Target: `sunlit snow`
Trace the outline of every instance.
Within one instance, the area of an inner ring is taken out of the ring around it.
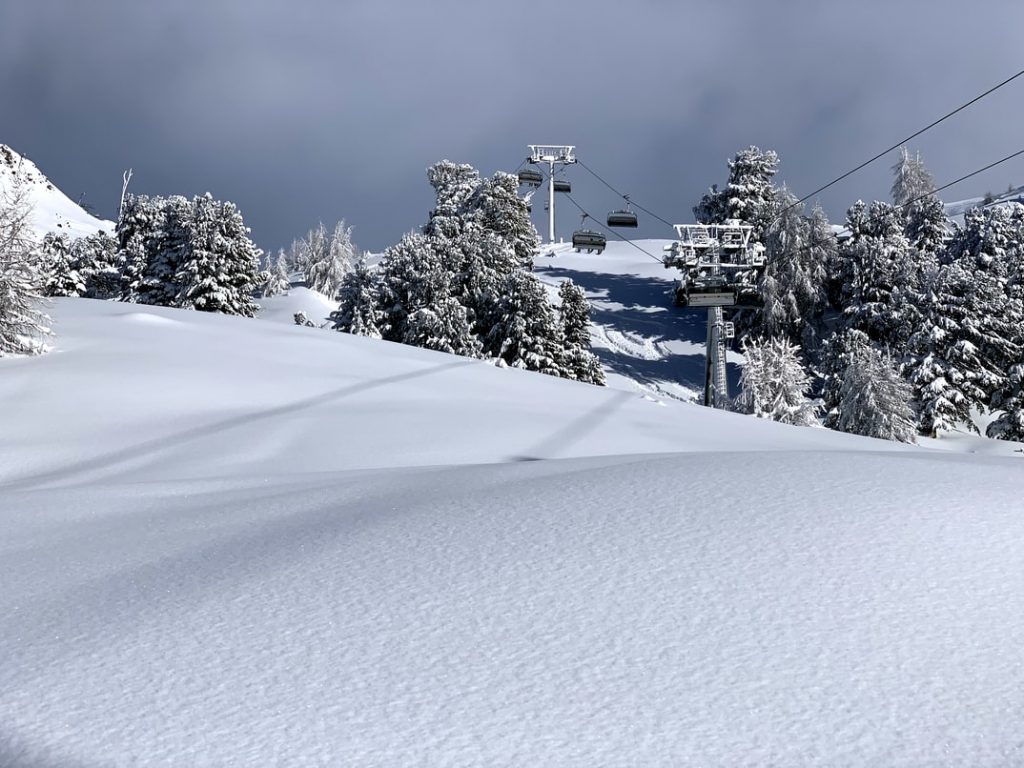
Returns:
[[[1024,465],[1008,444],[1003,457],[944,453],[712,411],[680,400],[699,386],[702,320],[669,307],[672,273],[619,245],[598,258],[566,253],[537,259],[545,281],[572,277],[594,298],[597,337],[612,387],[598,388],[470,360],[292,324],[295,310],[321,323],[330,305],[300,290],[266,302],[262,321],[75,298],[53,302],[53,352],[40,358],[0,359],[0,766],[258,765],[560,765],[1013,765],[1024,761],[1024,574],[1017,554],[1024,537]]]

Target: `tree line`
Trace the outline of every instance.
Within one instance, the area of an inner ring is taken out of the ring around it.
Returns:
[[[1024,206],[1015,204],[980,206],[966,212],[962,226],[948,219],[932,178],[919,155],[903,149],[893,167],[892,202],[855,203],[848,210],[842,227],[832,227],[819,206],[808,211],[788,189],[773,184],[779,161],[776,153],[751,147],[734,156],[725,188],[713,187],[693,209],[699,221],[718,222],[734,217],[754,226],[755,236],[766,246],[766,267],[754,288],[763,301],[763,308],[737,310],[733,319],[747,359],[738,406],[745,411],[791,423],[814,423],[820,415],[825,426],[848,432],[910,442],[916,434],[935,436],[958,427],[976,431],[973,414],[986,412],[994,416],[985,431],[993,438],[1024,440]]]

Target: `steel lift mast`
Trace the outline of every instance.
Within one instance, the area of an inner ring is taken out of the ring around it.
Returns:
[[[531,154],[527,157],[528,162],[535,164],[546,163],[549,167],[548,181],[549,201],[549,244],[555,244],[555,207],[554,168],[556,164],[567,165],[577,163],[574,153],[575,145],[528,145]]]
[[[728,384],[726,374],[726,341],[734,336],[733,324],[724,320],[724,307],[741,306],[741,293],[753,286],[744,276],[758,273],[765,267],[764,248],[760,243],[751,243],[753,228],[736,220],[728,220],[721,224],[675,225],[678,241],[664,248],[668,253],[664,260],[665,266],[682,269],[685,276],[677,290],[676,305],[698,308],[707,307],[708,313],[704,392],[704,406],[723,408],[728,404]]]

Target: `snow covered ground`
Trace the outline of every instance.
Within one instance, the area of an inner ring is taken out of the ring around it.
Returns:
[[[1016,765],[1024,762],[1024,576],[1017,553],[1024,534],[1022,458],[943,453],[711,412],[620,379],[616,387],[596,388],[416,349],[288,324],[298,293],[267,307],[268,322],[76,299],[54,302],[54,352],[41,358],[0,360],[0,766],[263,765]],[[611,363],[686,368],[691,352],[643,325],[662,313],[633,283],[673,277],[657,264],[629,269],[611,249],[606,260],[565,254],[549,259],[548,280],[569,273],[602,301]]]
[[[29,160],[25,158],[6,145],[0,144],[0,196],[9,191],[18,183],[28,189],[27,198],[33,209],[33,230],[39,239],[49,232],[63,233],[72,239],[89,235],[101,230],[112,232],[114,227],[112,222],[95,218],[87,213],[47,179],[45,175]]]

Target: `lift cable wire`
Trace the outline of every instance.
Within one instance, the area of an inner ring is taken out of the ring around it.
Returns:
[[[674,227],[674,224],[639,204],[628,195],[621,192],[614,187],[582,161],[577,158],[577,164],[581,166],[602,183],[617,195],[621,197],[629,203],[670,227]]]
[[[1024,75],[1024,68],[1008,78],[980,94],[934,121],[848,171],[793,203],[779,212],[778,218],[790,208],[804,202],[850,176],[910,141],[976,103],[987,96],[1018,78]]]
[[[655,255],[638,245],[633,241],[625,237],[616,231],[604,225],[601,221],[590,214],[568,193],[563,194],[583,215],[608,232],[617,237],[656,261],[664,265],[664,260]]]
[[[930,192],[912,199],[902,204],[893,207],[893,211],[899,211],[973,177],[1024,154],[1023,148],[983,167],[962,176],[941,186]],[[822,245],[824,241],[816,241],[805,245],[786,256],[777,260],[769,262],[766,266],[778,266],[786,263],[805,251]],[[877,216],[864,220],[870,224],[880,220]]]

